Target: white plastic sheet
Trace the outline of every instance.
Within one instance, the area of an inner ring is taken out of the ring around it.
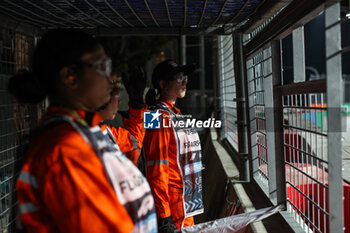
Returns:
[[[211,221],[187,227],[177,231],[183,233],[236,233],[243,232],[245,227],[251,223],[255,221],[259,221],[270,216],[274,214],[280,210],[284,207],[281,205],[274,206],[265,208],[250,212],[232,216],[227,217]]]

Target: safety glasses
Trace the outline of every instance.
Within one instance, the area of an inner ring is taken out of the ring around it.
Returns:
[[[179,74],[176,76],[176,80],[178,83],[182,83],[183,81],[188,82],[188,76],[185,76],[181,74]]]
[[[103,57],[93,63],[81,62],[80,64],[84,65],[91,68],[95,69],[95,71],[102,75],[109,76],[107,77],[111,76],[112,70],[112,62],[111,58],[107,57]]]

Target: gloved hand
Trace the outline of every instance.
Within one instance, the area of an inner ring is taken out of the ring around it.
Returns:
[[[174,233],[176,228],[171,217],[168,217],[164,218],[158,219],[158,233]]]
[[[146,74],[140,65],[136,67],[131,67],[129,70],[129,75],[123,75],[122,77],[125,88],[129,96],[129,103],[133,109],[140,109],[144,107],[143,93],[146,86]]]

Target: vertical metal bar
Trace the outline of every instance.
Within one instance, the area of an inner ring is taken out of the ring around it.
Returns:
[[[199,38],[200,41],[199,46],[199,60],[200,78],[200,91],[202,96],[206,95],[205,94],[205,85],[206,81],[205,76],[205,40],[204,35],[200,35]],[[200,102],[201,111],[200,115],[203,116],[205,115],[205,99],[201,97]],[[231,101],[233,101],[232,99]]]
[[[320,152],[318,148],[318,140],[324,136],[320,135],[317,135],[316,133],[316,153],[317,157],[316,164],[316,169],[317,191],[317,202],[319,206],[322,206],[320,200],[320,179],[319,175],[320,171],[320,165],[319,167],[320,162],[319,158],[320,156]],[[317,208],[317,213],[318,219],[317,217],[318,226],[319,230],[321,227],[320,220],[320,216],[321,212],[320,211],[320,207]],[[321,111],[317,111],[316,114],[316,130],[317,132],[318,125],[318,121],[317,114]],[[322,102],[322,94],[320,94],[321,98],[321,108],[323,107]],[[319,131],[322,133],[322,130]]]
[[[309,229],[310,227],[310,219],[312,215],[310,213],[309,206],[310,208],[310,203],[311,203],[309,199],[307,199],[307,207],[306,207],[308,210],[307,220],[308,218],[307,225]],[[307,181],[307,197],[310,197],[310,180],[308,176],[306,177]],[[308,156],[307,154],[307,174],[308,172],[308,168],[312,159],[309,154]],[[311,124],[310,121],[306,121],[305,128],[306,128],[310,127],[311,130]],[[308,136],[310,143],[312,139],[312,133],[309,133]],[[310,94],[308,94],[309,98],[309,102],[312,103],[312,95]],[[310,117],[312,114],[312,109],[309,109],[308,113]],[[312,190],[311,193],[312,195]]]
[[[324,115],[325,109],[323,106],[321,111],[322,127],[322,132],[323,134],[325,130],[325,126]],[[321,140],[322,148],[322,154],[321,152],[322,157],[321,155],[322,160],[326,160],[324,158],[324,148],[325,144],[323,140],[324,138],[324,136],[322,136],[322,142]],[[324,99],[325,95],[323,94],[322,93],[321,100],[321,105],[324,106]]]
[[[292,147],[293,159],[290,161],[293,161],[294,162],[296,160],[295,157],[296,152],[295,147],[295,133],[296,133],[294,128],[292,128],[292,139],[290,143],[291,147]],[[292,125],[293,127],[296,126],[294,121],[296,114],[296,109],[294,108],[292,108]],[[292,170],[293,172],[293,179],[292,183],[295,188],[296,178],[296,170],[293,166]],[[293,189],[293,204],[296,204],[296,201],[297,191],[294,187]],[[295,96],[293,95],[291,95],[291,106],[294,107],[295,107]],[[295,213],[295,218],[297,219],[299,216],[297,210]],[[294,164],[291,162],[291,166],[292,165]]]
[[[336,3],[326,9],[325,21],[326,29],[326,61],[327,83],[328,118],[328,157],[333,159],[328,159],[329,167],[329,218],[329,226],[330,232],[334,233],[343,232],[344,221],[343,208],[343,198],[342,175],[342,163],[341,114],[342,95],[338,94],[342,92],[342,82],[341,49],[341,24],[336,24],[340,19],[340,3]]]
[[[298,168],[300,169],[299,162],[300,150],[299,152],[300,146],[300,140],[301,136],[299,137],[300,136],[302,131],[300,129],[300,133],[298,133],[298,129],[296,134],[297,136],[296,145],[295,147],[297,148],[296,153],[296,161],[294,161],[294,165]],[[296,122],[297,128],[301,128],[300,122],[301,114],[301,107],[300,102],[299,95],[295,95],[296,100],[297,110]],[[301,200],[302,196],[300,184],[300,175],[302,174],[298,169],[297,171],[297,187],[298,187],[300,191],[298,191],[298,202],[299,210],[301,213]],[[302,219],[301,214],[299,214],[299,219],[303,220]]]
[[[300,181],[299,160],[300,150],[299,152],[300,146],[300,138],[299,136],[301,131],[300,128],[301,128],[300,123],[300,112],[301,110],[299,100],[299,95],[297,94],[294,95],[295,100],[296,112],[295,120],[296,120],[295,124],[297,128],[296,129],[296,138],[294,147],[296,148],[295,151],[295,153],[296,157],[294,161],[294,165],[296,168],[296,187],[300,188],[297,191],[297,203],[299,213],[301,212],[300,201],[301,196]],[[302,222],[302,218],[301,214],[298,214],[299,221]]]
[[[186,63],[186,35],[181,35],[180,38],[180,64],[185,65]]]
[[[316,193],[314,186],[315,181],[312,181],[312,198],[311,198],[313,202],[312,209],[312,218],[314,226],[315,224],[315,213],[314,209],[315,201],[315,191]],[[318,94],[316,94],[315,107],[316,107],[313,112],[313,113],[310,117],[310,125],[312,122],[312,117],[315,116],[317,120],[317,114],[316,110],[318,105]],[[311,177],[314,177],[314,161],[315,159],[311,157]],[[314,145],[315,145],[314,148],[316,148],[316,157],[317,155],[317,133],[315,133],[313,136],[315,141],[315,144],[311,140],[313,146]],[[315,132],[318,132],[317,131],[317,121],[315,125],[314,124]],[[312,128],[309,129],[312,130]],[[318,204],[318,203],[319,202],[315,203]]]
[[[219,87],[220,83],[219,68],[220,67],[219,62],[219,52],[218,41],[218,37],[213,37],[211,51],[213,55],[211,59],[211,62],[213,65],[212,73],[211,74],[213,78],[213,91],[214,89],[213,95],[215,98],[213,105],[214,103],[214,116],[216,119],[220,119],[220,110],[219,106],[218,101],[220,98],[220,92]]]
[[[322,187],[323,197],[323,209],[326,213],[326,189],[323,185]],[[325,164],[322,164],[322,184],[325,185],[326,185],[325,178]],[[323,140],[324,138],[324,136],[322,136],[322,142],[321,140],[322,146],[322,160],[325,160],[324,155],[324,144],[325,144]],[[326,221],[327,217],[326,214],[323,214],[324,229],[328,229],[327,228]],[[324,99],[325,95],[323,94],[322,94],[321,101],[322,107],[324,103]],[[324,109],[322,109],[322,115],[321,113],[322,119],[323,122],[323,117]],[[323,129],[322,132],[324,131]],[[328,141],[327,139],[326,141]],[[328,160],[327,158],[326,160]],[[325,231],[327,230],[323,230]]]
[[[284,151],[283,130],[283,117],[282,96],[279,91],[274,91],[273,87],[281,85],[281,58],[280,41],[271,41],[271,62],[267,64],[272,67],[270,67],[272,75],[265,78],[264,83],[265,104],[267,148],[267,153],[269,185],[269,192],[270,198],[274,204],[281,204],[286,202],[285,177],[285,169],[283,151]]]
[[[304,126],[306,125],[307,111],[307,104],[306,98],[307,100],[306,94],[302,94],[302,101],[300,102],[304,103],[301,105],[305,108],[303,108],[304,120]],[[306,155],[304,152],[308,150],[303,147],[302,149],[303,151],[301,155],[301,161],[302,171],[306,170],[304,169],[305,167],[304,158]],[[302,196],[302,200],[303,206],[302,205],[303,210],[303,214],[305,215],[306,209],[305,203],[307,199],[306,198],[305,196]],[[304,179],[305,175],[303,173],[302,176],[302,184],[301,184],[303,188],[302,190],[305,195],[305,186]],[[304,133],[302,136],[302,138],[304,134],[305,142],[306,140],[307,142],[307,134],[305,131]],[[305,144],[303,142],[302,145],[304,145]],[[305,224],[302,225],[305,226]],[[307,144],[306,147],[307,149]],[[303,218],[304,220],[304,217]]]
[[[200,84],[200,89],[203,93],[205,90],[205,46],[204,35],[200,35],[199,38],[199,58],[200,76],[200,81],[201,79],[199,86]]]
[[[293,61],[294,81],[295,83],[299,82],[303,82],[306,80],[305,77],[305,62],[304,33],[304,27],[302,26],[295,29],[292,34],[293,40]]]
[[[225,113],[224,108],[225,101],[224,100],[224,86],[223,84],[224,80],[224,76],[223,65],[224,67],[223,60],[223,36],[218,36],[218,52],[219,71],[219,75],[220,83],[219,81],[220,99],[220,118],[223,123],[224,121],[222,129],[220,131],[220,137],[223,138],[224,138],[225,134],[226,124],[226,119],[224,116]]]
[[[243,52],[243,46],[242,33],[233,33],[234,63],[235,78],[236,88],[236,99],[241,101],[237,101],[237,120],[240,124],[237,125],[239,142],[238,140],[238,150],[241,155],[240,160],[241,167],[240,170],[240,179],[242,180],[249,181],[252,176],[252,163],[249,162],[249,155],[251,155],[251,144],[248,136],[250,131],[250,124],[248,124],[249,114],[249,109],[248,96],[248,92],[246,72],[246,61]]]
[[[290,126],[291,126],[291,115],[292,109],[290,108],[291,104],[291,96],[287,96],[287,100],[288,100],[287,104],[288,108],[288,145],[285,145],[289,148],[287,148],[289,151],[289,161],[292,161],[292,156],[291,143],[291,134],[292,134]],[[292,178],[291,169],[292,169],[290,165],[289,167],[289,173],[290,175],[289,180],[291,184]],[[292,199],[292,187],[290,187],[291,191],[291,201]]]
[[[308,160],[306,172],[307,173],[308,185],[308,192],[307,196],[309,197],[308,206],[307,204],[308,212],[308,226],[310,229],[310,224],[313,229],[312,231],[314,231],[313,222],[313,216],[312,209],[314,204],[313,199],[314,194],[313,187],[312,172],[312,166],[313,156],[312,158],[309,154],[308,156]],[[306,125],[305,124],[305,129],[311,130],[310,131],[308,134],[309,138],[308,141],[312,142],[313,133],[312,130],[312,119],[313,111],[314,110],[310,109],[309,114],[309,118]],[[311,96],[312,96],[312,94],[308,94]]]

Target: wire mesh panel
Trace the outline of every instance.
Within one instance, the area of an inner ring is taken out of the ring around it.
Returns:
[[[342,136],[342,118],[341,113],[342,95],[341,53],[340,46],[341,34],[339,17],[340,7],[338,3],[326,9],[324,30],[326,39],[324,45],[326,52],[326,56],[322,62],[326,62],[326,79],[316,80],[292,84],[284,85],[282,89],[283,113],[284,121],[284,153],[286,177],[286,193],[287,209],[306,232],[350,232],[349,221],[349,195],[350,185],[343,180],[342,173],[342,144],[344,140]],[[294,73],[294,81],[299,80],[298,74]],[[309,48],[315,44],[309,43]],[[319,23],[314,27],[319,28]],[[306,41],[310,38],[305,37]]]
[[[327,136],[327,115],[326,106],[327,102],[325,93],[307,93],[303,94],[288,95],[283,97],[284,129],[284,151],[286,170],[287,208],[306,231],[310,230],[314,232],[329,232],[328,187],[328,159]]]
[[[230,35],[228,36],[219,36],[218,43],[219,41],[219,61],[220,83],[220,89],[221,107],[222,119],[225,127],[222,136],[227,139],[232,146],[238,151],[238,132],[236,123],[237,119],[237,106],[234,100],[236,97],[236,89],[234,72],[233,53],[233,43],[232,36]]]
[[[215,25],[234,23],[239,23],[255,13],[260,6],[265,2],[261,0],[252,0],[248,1],[240,0],[217,0],[195,1],[182,1],[177,0],[167,1],[162,1],[126,0],[122,1],[110,0],[86,1],[60,0],[51,1],[45,0],[39,1],[35,0],[17,1],[4,0],[0,2],[0,13],[23,22],[42,28],[64,27],[95,28],[152,28],[159,27],[163,28],[170,27],[178,28],[179,27],[202,27],[206,28]]]
[[[275,13],[265,20],[258,26],[253,30],[250,33],[244,34],[243,41],[244,44],[246,44],[250,41],[260,32],[278,15],[289,3],[290,2],[286,1],[280,5],[280,7]],[[285,4],[287,5],[284,5]]]
[[[268,48],[260,52],[251,58],[247,60],[247,74],[248,84],[249,106],[250,116],[251,134],[251,138],[253,158],[253,173],[256,178],[256,174],[263,179],[261,180],[268,181],[268,167],[267,150],[266,131],[266,127],[264,91],[264,79],[265,75],[271,75],[266,73],[266,61],[271,58],[271,50],[272,49]]]
[[[34,42],[34,38],[29,36],[23,35],[11,30],[0,28],[0,117],[0,204],[0,232],[15,232],[15,210],[17,203],[15,191],[15,181],[19,171],[23,154],[23,146],[24,138],[28,135],[32,122],[36,122],[36,106],[22,105],[16,103],[6,90],[8,80],[11,75],[22,69],[28,69],[30,54],[32,50]]]

